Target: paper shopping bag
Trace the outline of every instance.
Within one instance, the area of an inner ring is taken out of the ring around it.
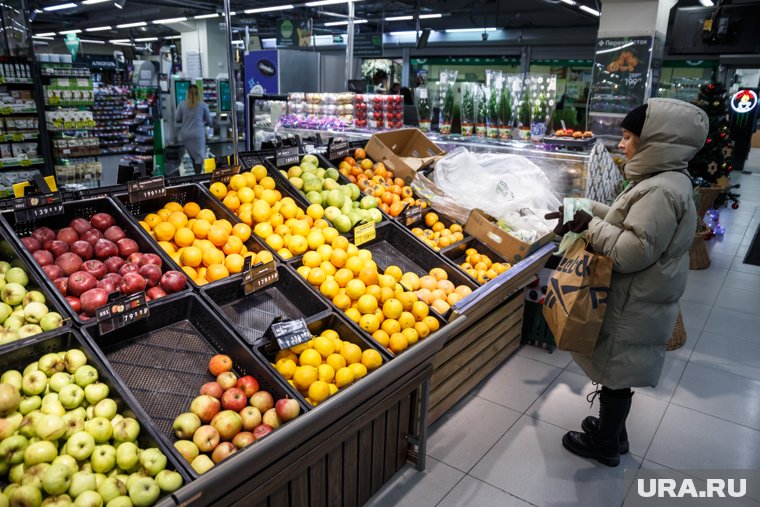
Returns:
[[[585,241],[578,240],[568,249],[550,278],[544,303],[543,314],[549,327],[553,334],[559,349],[581,353],[590,356],[598,338],[605,314],[612,271],[612,261],[607,257],[599,255],[588,249]]]

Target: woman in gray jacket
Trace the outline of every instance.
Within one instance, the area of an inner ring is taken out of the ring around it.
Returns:
[[[181,137],[186,149],[192,159],[196,175],[203,172],[203,164],[206,153],[206,126],[212,126],[212,121],[210,111],[207,104],[201,100],[197,85],[189,85],[186,99],[181,102],[176,112],[175,121],[180,127]]]
[[[678,315],[678,302],[685,289],[688,271],[688,250],[696,230],[696,215],[691,178],[687,170],[687,163],[705,143],[709,123],[706,113],[694,105],[678,100],[656,98],[630,112],[621,123],[623,137],[619,146],[626,154],[625,176],[629,184],[610,207],[594,202],[592,216],[582,211],[577,212],[571,221],[554,229],[559,233],[588,231],[587,237],[591,249],[612,259],[613,271],[605,316],[599,337],[591,356],[573,353],[573,357],[593,382],[601,385],[599,418],[587,417],[582,423],[583,432],[569,432],[563,436],[563,446],[578,456],[596,459],[607,466],[618,466],[621,453],[629,452],[625,423],[631,405],[632,387],[656,386],[663,368],[666,343],[672,333]],[[546,217],[557,218],[555,213]]]

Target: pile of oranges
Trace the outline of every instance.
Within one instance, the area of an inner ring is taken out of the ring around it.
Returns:
[[[393,217],[399,216],[407,205],[418,205],[424,210],[427,206],[427,202],[422,199],[415,199],[413,189],[406,184],[402,178],[394,178],[393,172],[387,169],[382,162],[375,163],[367,157],[364,149],[356,149],[353,157],[346,157],[339,165],[338,170],[350,181],[357,184],[362,192],[367,195],[371,195],[378,199],[378,207],[384,212]]]
[[[310,404],[317,405],[343,388],[362,378],[382,365],[383,361],[381,354],[373,349],[362,350],[360,346],[354,343],[342,340],[337,332],[331,329],[327,329],[309,341],[286,350],[281,350],[276,354],[274,367],[287,381],[301,393]]]
[[[429,313],[429,306],[418,298],[413,291],[419,289],[419,277],[413,273],[403,273],[398,266],[389,266],[381,274],[369,250],[359,249],[344,237],[339,236],[329,245],[322,245],[315,251],[304,254],[301,265],[297,269],[302,276],[378,342],[393,353],[397,354],[439,329],[439,321]]]
[[[218,219],[213,211],[207,208],[202,209],[197,202],[189,202],[183,205],[177,202],[167,202],[162,209],[147,215],[140,221],[140,225],[154,238],[163,249],[184,271],[196,284],[201,285],[225,278],[242,270],[245,256],[251,256],[253,264],[272,260],[272,254],[264,250],[258,253],[249,251],[245,244],[251,236],[251,229],[249,225],[240,223],[234,225],[225,219]]]
[[[449,280],[446,272],[440,268],[434,268],[430,270],[428,275],[422,276],[419,280],[419,286],[415,293],[423,301],[428,304],[439,313],[444,315],[449,311],[450,307],[454,305],[473,291],[465,285],[456,286]]]
[[[480,283],[484,284],[493,279],[500,274],[506,271],[512,267],[510,263],[493,262],[488,255],[481,254],[474,248],[468,248],[465,253],[466,257],[465,262],[459,265],[463,270]]]
[[[265,166],[257,165],[249,171],[232,176],[228,184],[216,182],[210,186],[211,193],[240,218],[243,223],[253,228],[253,232],[285,260],[315,249],[324,244],[329,244],[340,234],[324,218],[324,208],[318,204],[312,204],[305,211],[291,197],[283,197],[272,177],[268,176]]]
[[[463,240],[464,238],[463,230],[461,225],[454,223],[447,228],[436,213],[430,212],[424,216],[424,222],[427,228],[415,227],[410,231],[422,241],[430,246],[435,250],[439,250]]]

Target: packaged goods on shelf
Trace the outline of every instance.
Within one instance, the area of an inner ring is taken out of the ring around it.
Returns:
[[[69,160],[63,158],[55,165],[56,181],[61,185],[71,184],[83,182],[99,181],[102,177],[102,166],[100,162],[93,159],[83,159],[81,158]]]
[[[68,110],[56,110],[54,111],[45,111],[46,119],[48,130],[56,131],[67,130],[75,130],[92,129],[95,125],[92,111]]]
[[[21,142],[23,143],[12,143],[11,146],[12,157],[19,158],[36,158],[38,155],[38,142],[33,142],[27,143]]]
[[[23,62],[2,62],[0,65],[0,77],[9,80],[6,82],[13,82],[14,79],[30,79],[31,77],[30,69],[28,64]]]
[[[39,127],[38,118],[33,116],[25,117],[13,116],[15,117],[6,117],[1,120],[0,125],[4,125],[6,131],[36,131]]]

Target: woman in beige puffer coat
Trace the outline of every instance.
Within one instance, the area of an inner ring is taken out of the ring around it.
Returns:
[[[696,230],[696,216],[691,179],[687,170],[688,162],[705,143],[709,122],[706,113],[692,104],[672,99],[651,99],[647,104],[631,111],[621,124],[623,136],[620,146],[626,153],[625,177],[629,184],[610,207],[594,202],[593,216],[580,211],[563,227],[574,232],[588,231],[588,241],[593,250],[612,259],[613,269],[606,313],[598,341],[590,357],[574,353],[573,357],[593,382],[602,385],[599,418],[587,417],[582,424],[584,432],[568,432],[563,438],[563,446],[577,455],[596,459],[609,466],[618,466],[620,452],[628,452],[628,443],[624,425],[631,403],[631,387],[657,385],[663,366],[666,343],[672,333],[678,315],[678,302],[685,289],[688,271],[688,250]]]

